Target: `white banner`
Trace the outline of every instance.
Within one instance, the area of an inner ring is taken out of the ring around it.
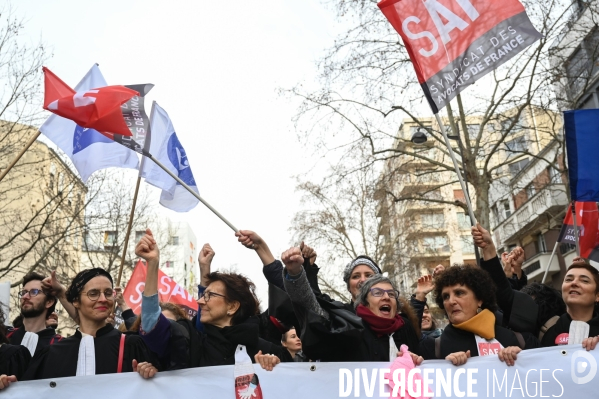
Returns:
[[[426,361],[418,369],[436,398],[478,397],[483,398],[491,397],[530,398],[535,397],[592,398],[597,397],[598,386],[597,367],[599,356],[599,349],[588,352],[581,349],[580,344],[524,351],[518,355],[516,366],[508,367],[494,356],[470,358],[465,366],[455,367],[443,360]],[[235,398],[234,366],[219,366],[158,373],[154,379],[144,380],[135,373],[113,374],[14,383],[0,394],[12,399],[26,399],[51,397],[64,398],[104,399],[108,397],[139,398]],[[389,387],[381,376],[388,372],[389,364],[375,362],[363,363],[286,363],[277,365],[271,373],[256,367],[259,383],[264,399],[284,398],[289,399],[344,398],[371,398],[390,397]],[[399,373],[395,376],[409,393],[411,375],[402,377]],[[417,392],[412,392],[414,397],[421,397]]]

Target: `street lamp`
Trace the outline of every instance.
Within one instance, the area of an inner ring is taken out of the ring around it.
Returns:
[[[421,131],[421,127],[418,127],[416,132],[412,135],[411,142],[417,145],[423,144],[427,141],[427,137],[425,133]]]

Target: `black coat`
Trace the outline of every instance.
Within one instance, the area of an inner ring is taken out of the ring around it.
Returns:
[[[38,336],[38,341],[36,349],[34,355],[41,351],[42,349],[63,339],[54,329],[50,328],[46,328],[36,333]],[[25,335],[26,331],[24,328],[16,328],[12,329],[9,329],[6,335],[7,335],[10,344],[15,345],[20,345]]]
[[[59,342],[44,348],[34,356],[23,378],[25,380],[65,377],[76,376],[79,348],[82,336],[78,330],[74,335]],[[97,331],[94,341],[95,348],[96,374],[117,373],[120,341],[122,333],[109,324]],[[132,372],[132,360],[135,359],[139,362],[150,362],[159,368],[160,366],[157,360],[149,351],[141,338],[134,334],[126,334],[122,368],[122,372]]]
[[[251,317],[243,323],[233,326],[221,328],[212,325],[204,324],[205,333],[200,333],[195,328],[192,332],[195,336],[191,338],[191,345],[190,347],[193,352],[190,357],[193,361],[192,367],[202,367],[224,365],[231,365],[235,364],[235,351],[238,345],[244,345],[253,363],[254,361],[254,356],[261,350],[263,354],[272,354],[277,355],[282,362],[293,362],[291,356],[285,348],[267,341],[259,337],[259,321],[257,317]],[[191,325],[195,325],[195,318],[191,321]]]
[[[564,333],[568,334],[570,329],[570,325],[572,321],[570,314],[566,313],[561,316],[553,326],[547,330],[543,337],[541,342],[541,346],[546,347],[554,346],[559,345],[556,343],[556,339],[560,334]],[[593,337],[599,335],[599,315],[595,314],[593,319],[587,322],[589,325],[589,336]]]
[[[18,380],[21,379],[30,362],[31,358],[30,352],[26,347],[19,345],[3,344],[0,348],[0,375],[4,374],[9,376],[14,374]]]
[[[329,314],[330,321],[297,305],[296,312],[301,320],[301,332],[303,352],[310,359],[330,362],[353,361],[389,361],[389,334],[379,335],[370,329],[367,323],[348,309],[348,305],[337,302],[326,302],[319,298],[319,303]],[[402,344],[406,344],[411,352],[419,353],[419,338],[409,319],[401,315],[405,324],[392,335],[398,350]]]
[[[420,346],[420,354],[425,360],[432,359],[443,359],[450,354],[456,352],[465,352],[469,350],[471,357],[479,356],[477,344],[474,333],[459,329],[450,324],[444,330],[440,337],[441,348],[439,358],[435,353],[435,338],[428,338],[421,341]],[[514,332],[506,328],[496,325],[495,328],[496,339],[505,347],[512,346],[521,346]],[[523,349],[530,349],[539,345],[529,344]]]

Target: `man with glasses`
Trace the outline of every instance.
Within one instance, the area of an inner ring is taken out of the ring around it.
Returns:
[[[27,346],[32,356],[41,349],[62,339],[62,337],[56,333],[54,329],[46,327],[46,318],[55,311],[56,298],[46,293],[42,289],[42,281],[45,277],[35,272],[31,272],[23,277],[23,287],[19,292],[20,306],[21,314],[23,318],[23,327],[10,329],[7,334],[10,344]]]

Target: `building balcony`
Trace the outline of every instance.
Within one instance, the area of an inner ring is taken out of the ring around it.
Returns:
[[[422,213],[429,212],[436,210],[443,210],[446,204],[424,200],[405,200],[405,206],[404,215],[407,216],[418,213]]]
[[[522,269],[527,275],[529,283],[534,282],[541,282],[549,263],[549,270],[545,282],[550,281],[551,275],[560,271],[560,268],[557,253],[553,258],[550,265],[549,262],[551,258],[551,252],[541,252],[524,262]]]
[[[498,225],[495,229],[499,241],[502,245],[506,243],[516,241],[516,239],[529,232],[538,225],[547,223],[546,218],[541,218],[542,215],[548,214],[552,216],[564,210],[568,203],[565,184],[555,184],[546,187],[539,192],[525,203],[516,211]]]
[[[412,223],[407,229],[405,237],[407,239],[411,239],[429,235],[433,235],[446,234],[447,232],[447,226],[443,225],[438,227],[424,226],[420,223]]]
[[[411,260],[427,260],[444,259],[448,259],[451,254],[449,245],[437,248],[423,248],[410,251],[410,256]]]

